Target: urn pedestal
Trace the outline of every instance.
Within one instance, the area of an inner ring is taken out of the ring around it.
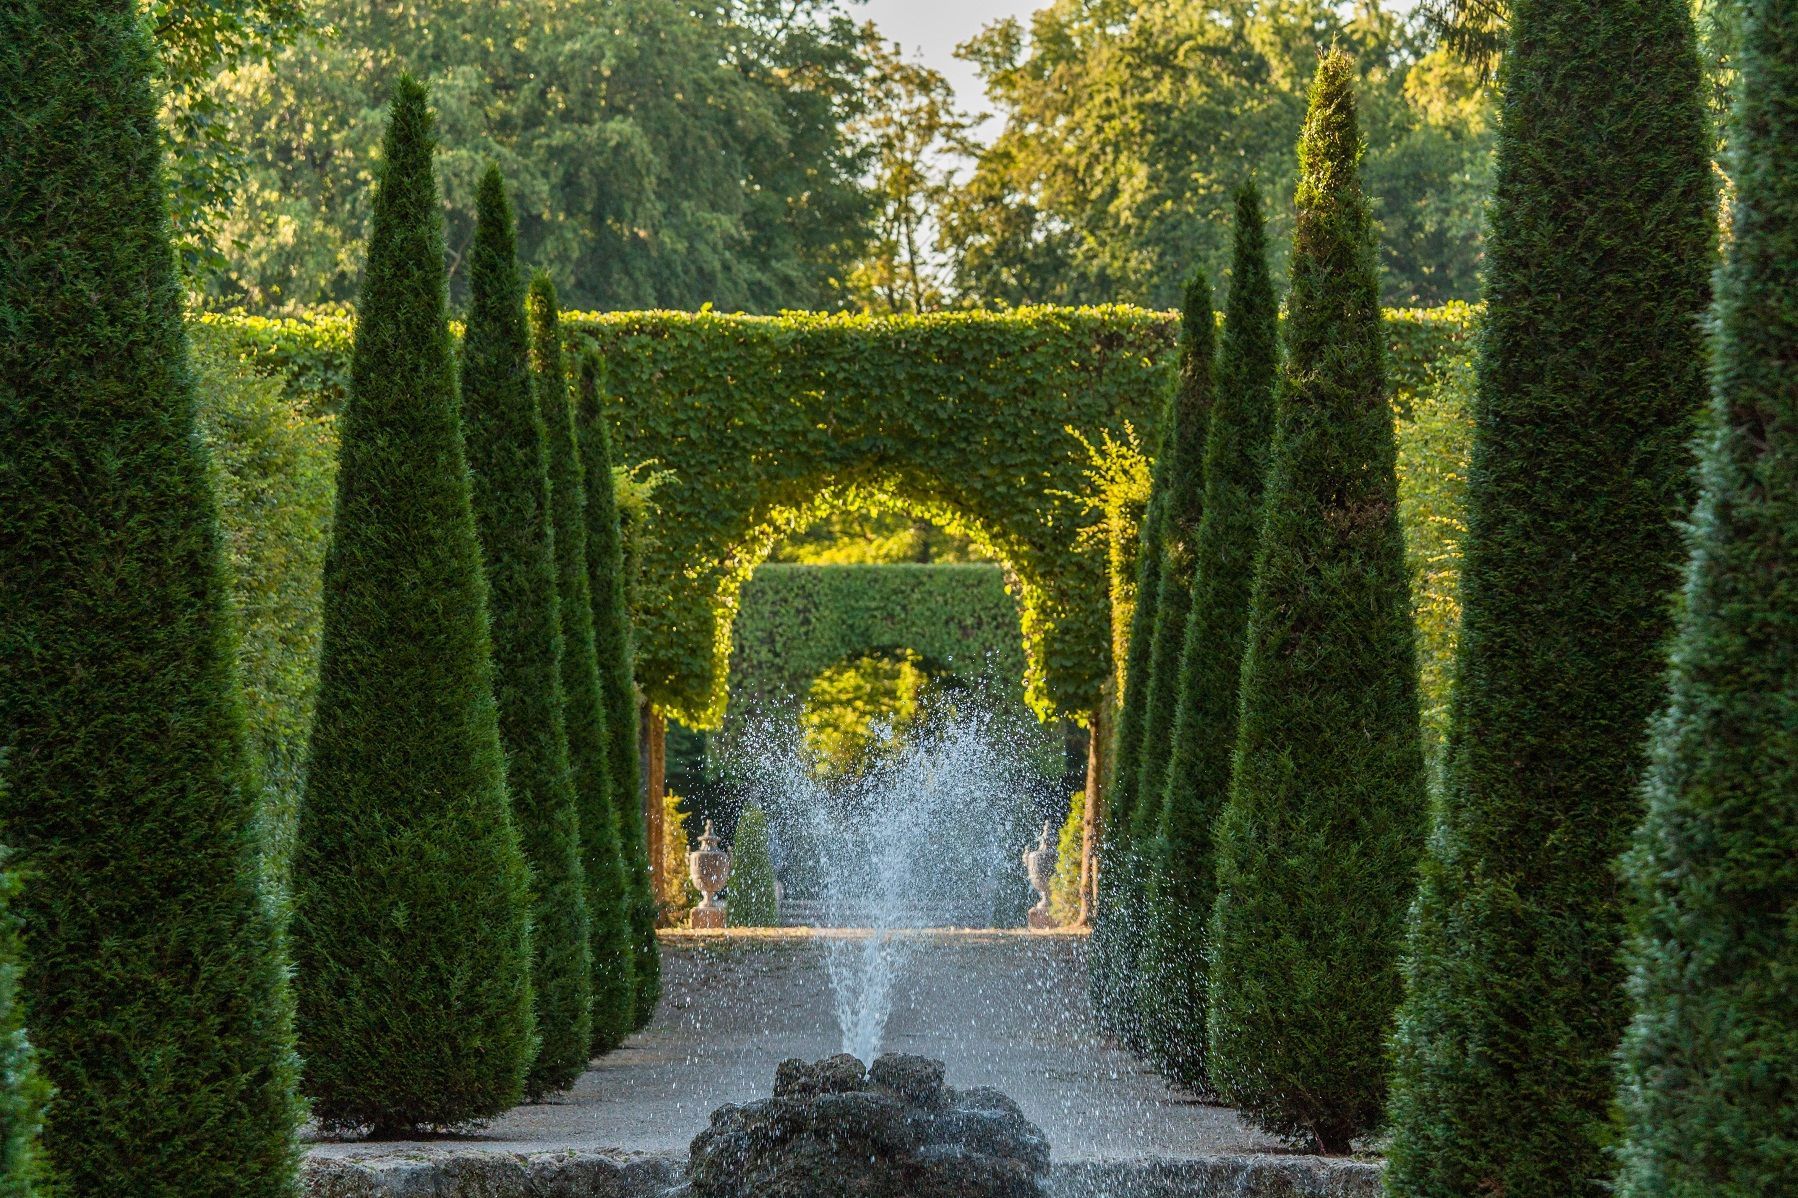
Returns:
[[[1031,929],[1049,929],[1057,926],[1050,912],[1049,895],[1056,867],[1058,855],[1051,822],[1046,820],[1038,844],[1034,849],[1025,849],[1022,859],[1029,883],[1039,896],[1039,900],[1027,913],[1027,927]]]
[[[716,896],[728,883],[731,866],[731,854],[719,848],[712,821],[708,819],[697,850],[687,854],[691,882],[702,895],[702,902],[691,911],[689,923],[693,929],[722,929],[728,925],[726,905],[718,901]]]

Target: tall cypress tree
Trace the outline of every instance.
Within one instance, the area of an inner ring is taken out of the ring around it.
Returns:
[[[564,720],[563,653],[544,421],[533,382],[512,211],[498,167],[489,167],[478,187],[475,235],[469,258],[470,304],[461,360],[462,412],[472,486],[472,504],[485,566],[494,657],[494,688],[512,808],[532,880],[532,980],[540,1045],[525,1086],[532,1098],[568,1087],[585,1067],[592,1039],[590,931],[582,839]]]
[[[1154,620],[1151,626],[1137,778],[1128,826],[1124,829],[1129,865],[1117,893],[1131,916],[1120,925],[1117,935],[1120,1003],[1129,1013],[1117,1030],[1126,1043],[1139,1050],[1145,1047],[1144,1005],[1148,998],[1141,965],[1154,917],[1149,901],[1159,860],[1154,843],[1160,818],[1168,752],[1178,699],[1180,654],[1190,611],[1197,536],[1203,508],[1203,462],[1215,384],[1215,322],[1208,280],[1196,273],[1188,283],[1184,300],[1178,382],[1161,451],[1165,458],[1160,474],[1162,511]]]
[[[1217,891],[1210,932],[1209,1071],[1219,1090],[1265,1128],[1328,1152],[1344,1151],[1380,1117],[1385,1094],[1385,1043],[1400,994],[1398,953],[1424,830],[1425,797],[1415,649],[1402,531],[1398,522],[1394,431],[1386,394],[1373,224],[1359,181],[1360,142],[1351,57],[1332,50],[1319,63],[1302,134],[1286,362],[1268,475],[1244,653],[1234,773],[1229,799],[1217,826]]]
[[[591,870],[589,900],[592,910],[591,955],[595,1016],[591,1043],[598,1052],[616,1047],[633,1027],[635,975],[627,909],[620,904],[618,823],[610,774],[610,715],[603,702],[595,654],[595,635],[588,560],[586,495],[562,347],[555,286],[541,270],[532,277],[528,302],[532,363],[540,412],[547,431],[557,582],[561,603],[563,638],[562,677],[568,705],[567,735],[583,832],[583,849]]]
[[[150,48],[137,4],[124,0],[0,4],[0,495],[0,736],[7,787],[0,811],[25,884],[13,909],[25,931],[24,1011],[47,1078],[56,1087],[42,1141],[59,1191],[72,1197],[181,1194],[186,1198],[272,1198],[293,1192],[297,1156],[291,997],[283,979],[277,923],[260,889],[254,843],[257,796],[238,691],[216,506],[195,428],[196,401],[168,227]]]
[[[1648,813],[1627,864],[1639,914],[1632,950],[1635,1017],[1624,1044],[1624,1102],[1630,1123],[1620,1192],[1628,1198],[1773,1198],[1791,1193],[1798,1170],[1798,885],[1798,296],[1792,281],[1798,258],[1798,2],[1759,0],[1748,7],[1739,64],[1741,89],[1731,139],[1736,189],[1733,242],[1718,288],[1711,428],[1702,454],[1702,496],[1694,519],[1686,603],[1673,654],[1672,703],[1656,725],[1647,787]]]
[[[616,494],[610,437],[600,398],[602,361],[590,351],[581,360],[577,401],[579,434],[586,481],[589,576],[600,687],[609,736],[608,763],[611,768],[612,804],[617,828],[618,889],[624,901],[633,953],[634,1029],[647,1025],[656,1010],[660,992],[659,950],[637,768],[638,705],[634,686],[628,596],[628,573]]]
[[[294,944],[306,1089],[316,1118],[327,1128],[371,1127],[377,1135],[461,1124],[495,1115],[518,1101],[535,1046],[532,1010],[529,876],[508,799],[494,693],[485,581],[472,510],[446,304],[442,212],[432,165],[434,134],[423,87],[406,77],[395,90],[384,146],[353,352],[350,396],[343,415],[334,537],[325,564],[320,685],[294,864]]]
[[[1153,851],[1158,862],[1150,877],[1150,922],[1143,966],[1144,1019],[1151,1048],[1161,1068],[1188,1087],[1207,1088],[1204,1061],[1206,1038],[1205,936],[1215,893],[1213,827],[1228,797],[1236,736],[1240,673],[1261,514],[1261,499],[1274,420],[1274,392],[1278,362],[1278,306],[1266,260],[1266,240],[1258,192],[1245,185],[1236,198],[1232,275],[1217,386],[1204,452],[1204,504],[1195,544],[1190,610],[1179,659],[1179,691]]]
[[[1620,951],[1623,915],[1616,861],[1640,815],[1647,723],[1664,698],[1664,656],[1680,547],[1675,522],[1690,509],[1690,441],[1704,390],[1700,325],[1712,248],[1709,167],[1692,20],[1684,0],[1518,1],[1512,11],[1491,226],[1461,589],[1463,616],[1445,771],[1408,954],[1408,994],[1398,1029],[1389,1191],[1404,1196],[1493,1193],[1550,1197],[1605,1193],[1615,1130],[1615,1055],[1627,1016]]]

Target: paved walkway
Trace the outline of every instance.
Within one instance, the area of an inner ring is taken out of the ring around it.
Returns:
[[[1058,1160],[1114,1160],[1148,1156],[1183,1157],[1274,1150],[1276,1145],[1240,1122],[1232,1112],[1176,1093],[1126,1053],[1106,1044],[1091,1021],[1085,993],[1083,936],[1014,932],[918,932],[898,981],[884,1047],[944,1059],[952,1085],[994,1085],[1010,1094],[1046,1132]],[[514,1153],[569,1148],[681,1154],[716,1106],[767,1096],[777,1061],[787,1057],[814,1059],[840,1050],[821,936],[800,928],[763,933],[664,933],[664,997],[653,1024],[583,1075],[572,1091],[546,1102],[517,1108],[475,1136],[436,1142]],[[314,1156],[361,1156],[419,1152],[419,1145],[323,1143],[310,1147]]]

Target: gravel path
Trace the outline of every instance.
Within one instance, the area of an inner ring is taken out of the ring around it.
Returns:
[[[1010,1094],[1047,1133],[1057,1160],[1115,1160],[1142,1157],[1195,1157],[1278,1149],[1227,1109],[1203,1104],[1174,1091],[1100,1036],[1087,1011],[1083,936],[1023,932],[934,932],[912,934],[883,1047],[944,1059],[953,1086],[994,1085]],[[664,996],[653,1024],[584,1074],[572,1091],[544,1103],[518,1107],[476,1135],[432,1142],[508,1152],[542,1152],[559,1148],[681,1154],[716,1106],[767,1096],[776,1063],[785,1057],[819,1058],[841,1049],[820,935],[798,928],[770,932],[664,934]],[[421,1145],[325,1143],[309,1147],[316,1157],[357,1157],[419,1152]]]

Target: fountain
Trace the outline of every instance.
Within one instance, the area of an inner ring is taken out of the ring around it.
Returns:
[[[691,1143],[688,1180],[671,1198],[984,1198],[1040,1198],[1050,1156],[1047,1139],[1008,1096],[988,1088],[957,1090],[944,1084],[944,1063],[904,1054],[884,1054],[868,1069],[845,1053],[812,1064],[790,1059],[777,1066],[772,1097],[742,1106],[726,1105],[712,1114],[709,1127]]]

